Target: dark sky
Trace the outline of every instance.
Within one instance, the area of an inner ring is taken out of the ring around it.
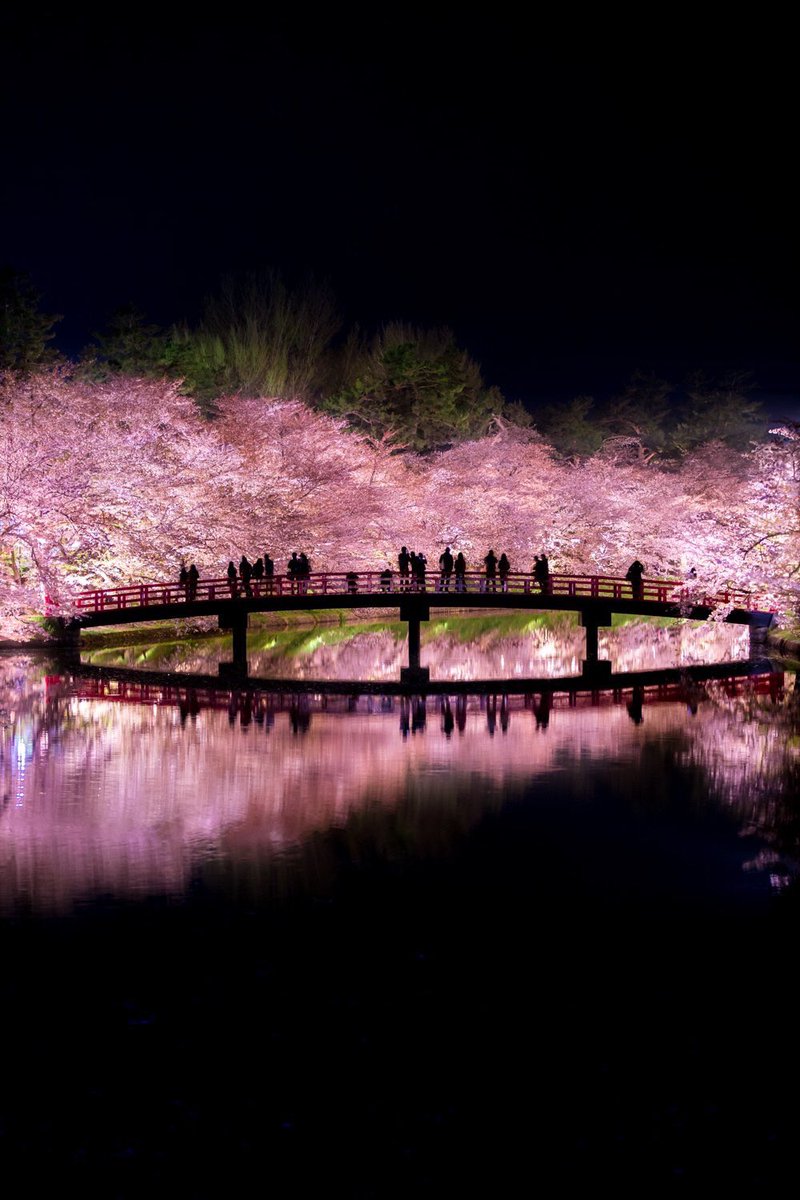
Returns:
[[[291,284],[309,272],[331,284],[346,320],[369,329],[396,318],[421,326],[448,325],[507,397],[528,402],[621,390],[634,370],[652,371],[678,384],[693,370],[749,372],[763,395],[800,408],[795,194],[796,108],[788,31],[754,20],[704,33],[689,20],[653,10],[624,24],[570,10],[560,22],[524,9],[433,17],[423,9],[376,9],[354,16],[254,17],[250,9],[231,4],[214,11],[141,5],[116,15],[11,5],[0,15],[2,124],[1,261],[31,274],[47,310],[62,313],[60,348],[75,354],[118,306],[133,301],[156,323],[198,319],[204,298],[230,273],[277,268]]]

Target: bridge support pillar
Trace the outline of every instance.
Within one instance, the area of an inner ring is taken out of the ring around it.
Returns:
[[[239,678],[246,678],[248,673],[246,636],[248,624],[248,614],[245,610],[231,614],[219,614],[219,625],[221,629],[232,632],[232,648],[233,658],[232,662],[223,662],[219,664],[219,676]]]
[[[586,656],[582,665],[582,675],[595,681],[599,681],[609,678],[611,674],[611,662],[607,660],[600,660],[598,656],[599,650],[598,630],[600,626],[610,626],[612,622],[611,609],[598,608],[591,611],[581,610],[581,625],[585,629],[586,639]]]
[[[409,663],[408,667],[401,668],[401,682],[414,685],[423,685],[428,683],[430,678],[429,668],[420,666],[420,622],[429,619],[430,611],[429,605],[409,597],[401,602],[400,609],[400,619],[408,622],[409,633],[408,640],[408,651]]]

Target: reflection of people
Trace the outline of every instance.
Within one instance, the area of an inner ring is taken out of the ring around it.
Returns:
[[[454,718],[451,708],[450,701],[448,696],[443,696],[441,702],[441,728],[447,738],[451,737],[454,727]]]
[[[494,736],[496,728],[497,695],[491,695],[486,698],[486,704],[487,726],[490,736]]]
[[[467,710],[467,699],[465,694],[459,694],[456,699],[456,725],[460,734],[465,733]]]
[[[644,691],[642,687],[638,686],[633,688],[631,699],[627,706],[627,712],[634,724],[638,725],[643,722],[643,715],[642,711],[644,696]]]
[[[636,559],[629,567],[625,577],[631,584],[633,598],[638,600],[643,598],[643,584],[642,579],[644,571],[644,566]]]
[[[505,734],[508,730],[510,716],[508,695],[504,693],[501,698],[500,713],[500,723],[501,731]]]
[[[536,724],[536,730],[546,730],[549,723],[550,714],[552,703],[552,696],[550,692],[541,693],[539,704],[537,704],[534,697],[533,708]]]
[[[305,694],[293,699],[290,708],[290,722],[293,734],[304,734],[309,730],[311,719],[311,713],[309,707],[308,699]]]

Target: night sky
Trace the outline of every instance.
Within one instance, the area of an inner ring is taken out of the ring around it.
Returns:
[[[691,371],[748,373],[771,408],[800,416],[795,193],[796,123],[789,32],[762,22],[705,32],[660,10],[622,23],[572,10],[559,21],[536,13],[432,16],[421,9],[376,9],[364,16],[255,17],[245,6],[228,5],[215,12],[140,5],[115,15],[11,4],[0,15],[3,149],[0,262],[30,274],[48,312],[61,313],[58,348],[75,356],[119,305],[134,303],[156,324],[196,320],[225,275],[273,268],[291,285],[311,275],[330,284],[346,322],[370,330],[397,318],[424,327],[447,325],[509,399],[531,404],[588,393],[600,399],[621,389],[635,370],[653,372],[679,385]]]

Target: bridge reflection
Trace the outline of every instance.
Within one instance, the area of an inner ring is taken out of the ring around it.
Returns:
[[[263,727],[268,733],[279,714],[287,714],[294,733],[307,733],[314,713],[339,714],[397,713],[403,736],[424,731],[430,720],[438,720],[443,733],[464,732],[468,713],[485,713],[488,732],[505,731],[513,713],[532,713],[537,729],[547,729],[552,715],[565,708],[625,706],[634,723],[641,723],[646,705],[682,702],[691,716],[709,696],[750,694],[779,699],[784,690],[784,674],[767,660],[620,673],[609,677],[602,687],[587,686],[585,677],[473,681],[429,685],[422,691],[391,683],[370,684],[348,681],[248,680],[235,687],[224,687],[216,677],[82,665],[46,679],[49,696],[178,710],[182,724],[196,719],[204,711],[226,711],[231,725]]]

